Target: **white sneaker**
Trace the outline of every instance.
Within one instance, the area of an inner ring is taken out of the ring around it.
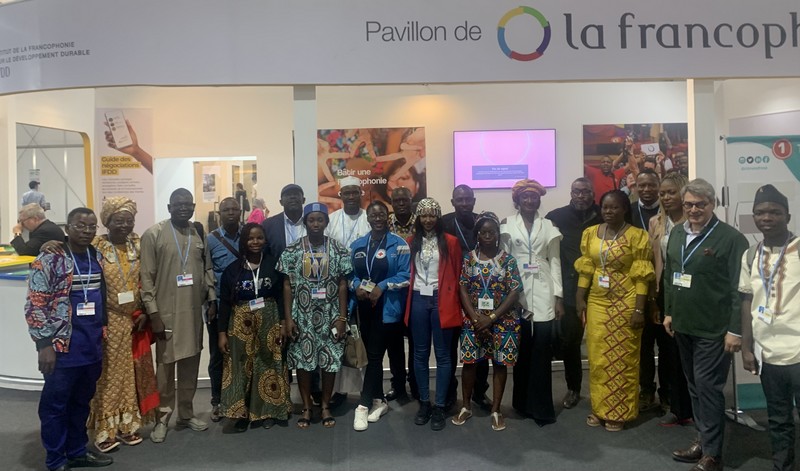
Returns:
[[[367,430],[368,426],[368,421],[369,409],[364,406],[360,405],[355,409],[355,413],[353,425],[355,431],[363,431]]]
[[[372,423],[376,422],[384,415],[389,411],[388,403],[384,401],[376,398],[373,402],[373,406],[370,410],[368,416],[368,421]]]

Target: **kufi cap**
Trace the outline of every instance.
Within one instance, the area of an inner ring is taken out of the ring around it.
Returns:
[[[754,207],[761,203],[770,202],[778,204],[784,207],[788,213],[789,210],[787,197],[780,192],[772,184],[768,184],[760,187],[756,192],[754,200]]]

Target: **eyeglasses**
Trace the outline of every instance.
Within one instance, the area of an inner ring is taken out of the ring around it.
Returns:
[[[572,190],[571,193],[574,196],[590,196],[594,193],[593,192],[592,190]]]
[[[95,224],[91,225],[87,225],[80,223],[78,224],[70,224],[69,226],[76,230],[80,232],[94,232],[97,230],[98,226]]]
[[[381,220],[387,220],[389,216],[384,213],[374,213],[372,214],[368,214],[367,217],[370,220],[376,221]]]
[[[686,201],[682,205],[685,210],[690,210],[694,207],[698,208],[696,209],[702,210],[706,208],[706,207],[709,203],[705,201],[690,202]]]

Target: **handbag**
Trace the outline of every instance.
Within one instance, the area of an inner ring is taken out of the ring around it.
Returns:
[[[366,349],[362,338],[360,334],[358,316],[356,313],[355,319],[355,323],[350,325],[350,329],[347,333],[345,346],[342,363],[345,366],[353,368],[361,368],[366,367],[368,362]]]

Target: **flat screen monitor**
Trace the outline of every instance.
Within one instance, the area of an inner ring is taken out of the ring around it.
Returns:
[[[497,189],[510,188],[519,180],[528,178],[536,180],[545,187],[556,187],[555,161],[556,157],[554,128],[533,130],[456,131],[454,133],[454,152],[455,186],[465,184],[474,189]]]

